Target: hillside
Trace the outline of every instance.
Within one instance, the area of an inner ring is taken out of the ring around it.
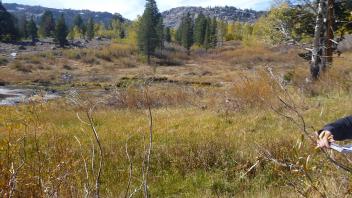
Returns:
[[[202,12],[206,15],[212,17],[214,16],[222,20],[229,21],[235,21],[248,22],[252,23],[256,21],[259,17],[263,15],[265,12],[261,11],[257,11],[245,9],[244,10],[229,6],[224,6],[226,7],[215,7],[211,8],[211,7],[206,8],[198,7],[182,7],[174,8],[170,10],[163,12],[162,15],[164,19],[164,24],[169,27],[177,27],[179,24],[183,15],[189,12],[190,13],[194,16],[198,16],[197,15]]]
[[[17,16],[25,14],[24,15],[29,18],[33,16],[36,22],[38,23],[40,19],[40,18],[45,11],[48,10],[52,11],[55,18],[58,18],[61,14],[65,14],[65,19],[68,25],[72,25],[74,17],[77,15],[81,15],[84,21],[88,20],[89,17],[93,17],[94,21],[101,23],[103,23],[107,25],[111,20],[111,19],[115,17],[121,20],[121,21],[125,21],[128,19],[123,18],[120,14],[116,13],[114,14],[107,12],[98,12],[87,10],[80,10],[64,9],[60,9],[48,8],[40,6],[32,6],[24,5],[13,3],[3,3],[4,7],[11,13]]]
[[[164,24],[169,27],[177,27],[179,24],[183,15],[189,12],[195,17],[202,12],[206,15],[212,17],[214,16],[222,20],[229,21],[233,21],[248,22],[253,23],[261,16],[266,12],[262,11],[258,11],[246,9],[242,10],[235,7],[229,6],[223,7],[204,8],[200,7],[179,7],[163,12],[162,15],[164,19]],[[108,25],[112,18],[117,18],[123,21],[128,21],[128,19],[124,18],[121,14],[117,13],[113,14],[108,12],[98,12],[87,10],[60,9],[50,8],[39,6],[32,6],[13,3],[3,3],[4,6],[8,11],[16,16],[24,15],[29,18],[33,16],[36,22],[38,23],[43,13],[47,10],[52,11],[55,18],[58,18],[61,14],[65,14],[65,19],[68,25],[71,25],[75,16],[80,14],[83,20],[88,20],[89,17],[93,17],[96,22],[103,23],[106,25]]]

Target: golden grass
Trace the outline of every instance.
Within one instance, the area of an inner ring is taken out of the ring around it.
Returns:
[[[299,182],[302,177],[264,161],[243,179],[240,177],[256,162],[258,155],[258,144],[270,151],[278,159],[296,163],[301,157],[305,158],[312,153],[315,147],[307,142],[297,148],[300,137],[299,129],[283,118],[268,110],[248,109],[244,112],[234,112],[225,116],[220,112],[190,106],[189,108],[179,107],[154,109],[154,150],[153,148],[150,190],[153,196],[182,196],[189,197],[246,195],[255,196],[261,193],[276,196],[287,191],[293,196],[294,190],[286,186],[288,177],[292,182]],[[92,134],[89,127],[79,121],[76,116],[77,111],[84,120],[84,112],[62,102],[53,102],[40,105],[23,105],[19,107],[0,107],[1,157],[0,168],[4,174],[0,182],[0,186],[7,192],[7,182],[10,176],[8,171],[13,164],[19,166],[22,157],[27,161],[17,176],[17,195],[29,195],[46,194],[43,188],[48,188],[62,196],[82,196],[85,179],[83,160],[80,156],[81,151],[90,164]],[[127,139],[134,166],[133,188],[139,184],[144,142],[143,137],[147,135],[148,127],[148,119],[144,110],[118,110],[102,107],[94,114],[95,123],[103,145],[105,158],[102,181],[102,192],[104,196],[113,197],[122,196],[127,182],[128,164],[124,150]],[[317,102],[314,98],[305,105],[312,106],[304,114],[310,124],[319,127],[325,122],[349,113],[349,94],[334,100],[321,98],[319,102],[325,110],[320,117],[321,110],[313,107]],[[333,175],[338,178],[344,176],[319,155],[313,155],[311,159],[312,169],[308,169],[315,179],[327,179]],[[336,193],[335,186],[329,186],[329,191]],[[79,139],[83,147],[79,146],[75,138]],[[320,164],[319,169],[315,164]],[[42,184],[37,178],[41,178]],[[311,192],[313,196],[317,192]]]
[[[199,57],[189,60],[194,65],[169,68],[158,68],[156,73],[179,79],[188,80],[222,82],[226,78],[229,82],[221,87],[182,86],[178,85],[153,84],[148,91],[154,119],[154,137],[149,184],[152,197],[298,197],[297,190],[309,197],[320,197],[319,193],[313,186],[328,196],[344,197],[348,195],[352,188],[344,183],[352,178],[328,162],[321,153],[314,150],[315,145],[301,135],[301,129],[292,122],[273,112],[272,108],[299,121],[297,115],[279,102],[277,97],[288,100],[287,96],[264,70],[259,68],[267,63],[273,63],[273,69],[279,80],[287,74],[288,91],[298,111],[302,113],[308,125],[318,129],[326,123],[351,113],[350,74],[351,70],[348,66],[351,54],[346,54],[346,59],[337,59],[332,68],[326,72],[318,82],[306,84],[307,69],[298,65],[286,68],[279,64],[286,61],[290,63],[301,62],[293,58],[293,52],[286,57],[272,49],[255,46],[251,49],[246,47],[212,52],[209,56]],[[43,104],[26,104],[15,107],[0,107],[0,173],[0,196],[7,196],[10,190],[9,183],[12,167],[17,168],[25,160],[24,166],[17,171],[15,196],[22,197],[58,195],[64,197],[83,197],[85,185],[93,186],[92,153],[93,135],[89,126],[79,121],[77,114],[86,121],[85,114],[81,109],[69,104],[69,100],[63,99]],[[82,83],[96,84],[107,90],[111,90],[115,95],[98,99],[106,99],[107,105],[99,106],[94,114],[94,121],[103,146],[104,158],[101,192],[103,197],[123,197],[128,179],[128,162],[125,150],[126,142],[133,162],[132,190],[140,186],[144,147],[147,142],[148,132],[148,117],[146,111],[145,90],[136,82],[128,82],[115,91],[115,84],[95,81]],[[129,57],[136,57],[133,51],[122,52],[124,47],[118,46],[116,51],[108,49],[101,53],[112,57],[112,63],[96,57],[106,64],[103,68],[78,64],[90,51],[79,53],[80,59],[76,59],[75,52],[67,51],[65,57],[72,56],[72,60],[65,60],[66,65],[75,65],[74,73],[83,76],[94,70],[98,74],[114,71],[121,72],[113,75],[113,80],[119,75],[136,75],[151,72],[137,62],[133,67],[110,68],[119,62],[128,65]],[[313,183],[301,172],[277,165],[266,159],[260,154],[263,149],[271,153],[273,157],[281,162],[293,164],[304,169],[313,179]],[[225,61],[234,57],[242,58],[237,68]],[[258,63],[257,70],[245,70],[247,64]],[[88,163],[88,181],[84,167],[84,160]],[[23,79],[28,78],[25,74],[14,73]],[[205,71],[211,71],[211,75],[198,75]],[[345,162],[340,154],[336,154],[335,158]],[[135,197],[141,197],[143,193],[139,191]],[[39,75],[35,69],[30,75]],[[50,76],[52,70],[42,75]],[[1,71],[15,72],[7,68]],[[195,75],[184,75],[193,71]],[[96,100],[88,94],[89,100]],[[96,155],[98,145],[94,145]],[[260,59],[256,53],[262,54]],[[93,164],[97,166],[97,158]],[[0,71],[0,78],[4,75]],[[80,141],[82,148],[76,139]]]

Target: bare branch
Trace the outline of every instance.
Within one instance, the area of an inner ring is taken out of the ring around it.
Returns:
[[[86,193],[85,197],[89,197],[90,191],[90,186],[89,179],[88,168],[86,160],[83,155],[82,149],[82,145],[78,138],[75,135],[74,137],[78,143],[80,147],[80,154],[84,164],[84,168],[86,176],[85,192]]]
[[[145,92],[144,90],[146,102],[148,110],[149,124],[149,144],[147,150],[146,156],[145,157],[146,161],[144,164],[143,174],[144,184],[144,197],[147,198],[149,197],[148,188],[148,177],[150,162],[151,155],[153,143],[153,118],[152,114],[150,101],[148,93],[148,88],[149,87],[145,86]]]
[[[128,147],[128,142],[130,138],[128,138],[127,142],[126,140],[125,149],[126,154],[129,164],[129,172],[128,183],[126,189],[125,198],[128,198],[130,188],[132,180],[133,167],[133,163],[131,158],[129,154]]]
[[[95,197],[99,198],[100,196],[100,179],[102,171],[103,165],[103,149],[99,138],[98,133],[95,126],[93,118],[93,112],[96,106],[91,107],[86,113],[87,117],[89,121],[90,126],[92,130],[97,144],[98,144],[99,152],[99,156],[100,158],[99,163],[98,172],[96,176],[95,187]]]

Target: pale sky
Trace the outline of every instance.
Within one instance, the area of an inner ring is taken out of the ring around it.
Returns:
[[[143,13],[145,2],[145,0],[3,0],[3,3],[15,3],[29,5],[38,5],[51,8],[84,9],[95,11],[105,11],[113,13],[120,13],[125,17],[132,20],[136,18],[137,15],[141,15]],[[160,11],[164,11],[175,7],[184,6],[199,6],[204,7],[213,6],[233,6],[244,9],[245,8],[250,8],[256,10],[265,10],[269,8],[272,0],[156,0]]]

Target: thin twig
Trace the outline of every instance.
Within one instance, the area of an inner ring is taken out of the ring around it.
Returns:
[[[100,179],[102,171],[103,165],[103,150],[97,131],[94,122],[92,114],[94,110],[95,105],[93,108],[89,109],[86,113],[88,119],[90,124],[90,126],[94,134],[95,139],[97,144],[98,144],[99,152],[100,159],[99,164],[98,172],[96,176],[95,187],[96,188],[95,197],[98,198],[100,197]]]
[[[80,147],[80,154],[84,164],[84,168],[86,176],[86,184],[84,184],[88,186],[85,186],[86,196],[84,197],[89,197],[90,191],[89,193],[90,189],[89,176],[87,163],[86,160],[83,155],[82,149],[82,145],[78,138],[75,135],[74,137],[78,143]]]
[[[129,196],[129,192],[132,181],[133,165],[132,159],[131,158],[129,154],[128,147],[128,142],[130,138],[128,138],[127,142],[126,140],[125,149],[126,154],[129,164],[129,172],[128,183],[126,189],[125,198],[128,198]]]
[[[148,177],[150,162],[151,155],[153,143],[153,119],[150,102],[147,86],[145,89],[145,97],[147,105],[149,121],[149,144],[147,149],[146,158],[145,168],[143,172],[145,173],[143,175],[144,179],[144,197],[147,198],[149,197],[148,188]]]

